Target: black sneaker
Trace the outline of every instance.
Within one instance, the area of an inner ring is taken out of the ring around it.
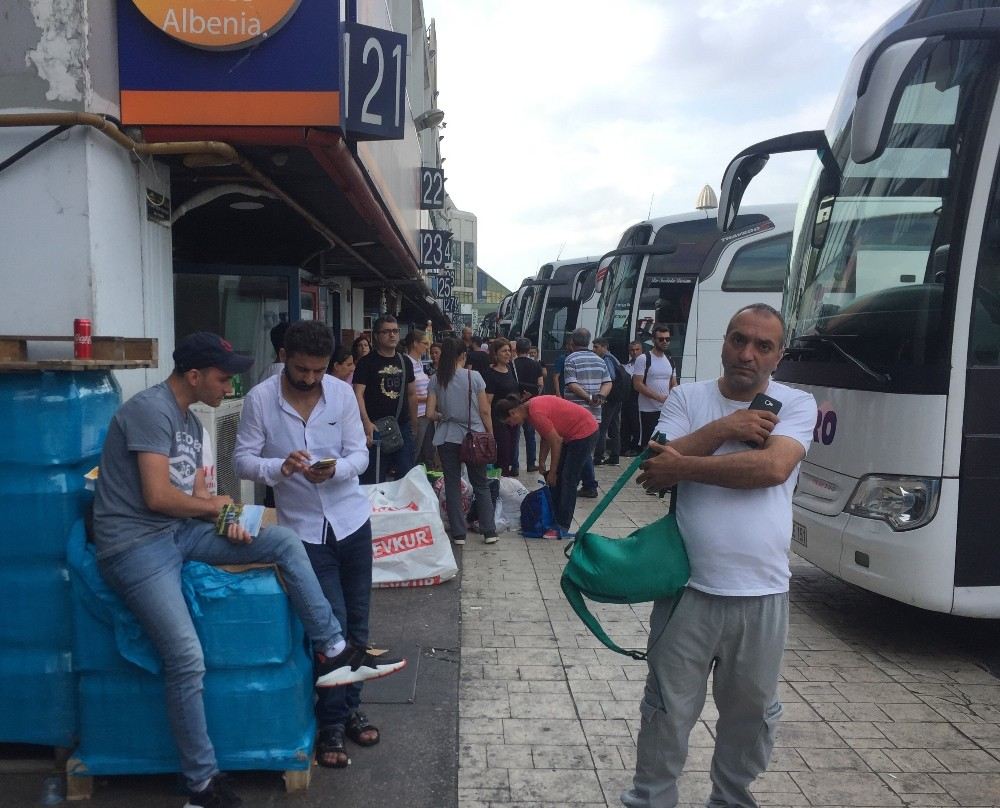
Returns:
[[[603,457],[599,458],[595,457],[593,461],[594,467],[598,466],[605,465],[606,461]]]
[[[210,781],[208,786],[201,792],[189,792],[188,801],[183,808],[239,808],[243,807],[243,802],[232,789],[225,775],[217,774]]]
[[[615,467],[620,466],[620,457],[610,457],[604,460],[604,465]]]
[[[317,653],[317,662],[315,668],[317,678],[315,683],[316,687],[336,687],[384,677],[400,670],[406,666],[406,660],[387,656],[385,651],[362,647],[349,640],[344,650],[335,657],[329,658]]]
[[[597,498],[598,494],[597,489],[590,489],[582,488],[578,490],[578,497],[589,498]]]
[[[528,465],[527,468],[527,472],[532,473],[539,471],[537,465]]]

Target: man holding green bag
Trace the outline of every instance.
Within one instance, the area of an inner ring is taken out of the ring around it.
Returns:
[[[800,463],[810,444],[817,406],[812,396],[769,379],[782,356],[784,324],[778,311],[764,304],[753,304],[738,311],[729,323],[722,348],[723,374],[718,380],[678,386],[664,404],[656,430],[667,437],[667,446],[649,445],[655,455],[643,464],[638,481],[648,490],[663,491],[677,485],[677,519],[690,562],[691,578],[679,600],[656,601],[651,615],[647,662],[650,667],[642,703],[635,778],[621,800],[629,808],[671,808],[678,803],[677,781],[685,762],[690,732],[703,708],[710,671],[719,714],[711,772],[712,788],[708,808],[748,808],[758,805],[748,787],[767,768],[782,707],[776,691],[787,632],[791,501]]]

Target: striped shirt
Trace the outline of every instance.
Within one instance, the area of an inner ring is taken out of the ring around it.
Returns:
[[[601,406],[589,406],[586,399],[579,396],[569,390],[569,384],[576,383],[591,396],[598,394],[603,383],[612,381],[604,360],[591,350],[583,349],[574,352],[567,357],[564,370],[566,389],[564,396],[567,400],[587,408],[599,423],[601,419]]]

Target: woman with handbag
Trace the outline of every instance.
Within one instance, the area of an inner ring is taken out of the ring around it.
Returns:
[[[491,418],[484,381],[479,373],[464,368],[465,347],[461,339],[449,338],[443,342],[438,370],[430,380],[427,405],[427,417],[436,424],[433,442],[437,448],[443,469],[448,518],[452,539],[457,546],[465,543],[467,531],[466,517],[461,505],[461,464],[465,462],[469,479],[474,491],[479,524],[488,545],[497,542],[493,504],[486,472],[487,464],[493,462],[490,453],[491,447],[495,456]]]
[[[511,395],[498,402],[494,408],[494,416],[514,428],[527,421],[533,426],[542,440],[539,452],[539,467],[552,490],[557,522],[564,537],[570,536],[571,524],[576,505],[577,491],[585,461],[592,455],[598,434],[598,423],[587,408],[557,396],[538,396],[524,401],[517,395]],[[548,472],[544,471],[545,459],[551,452],[551,462]]]
[[[509,395],[519,393],[519,388],[517,374],[512,362],[513,357],[511,344],[507,339],[500,337],[490,342],[489,347],[491,363],[483,374],[486,385],[486,393],[490,406]],[[519,434],[518,428],[507,425],[500,419],[494,416],[492,420],[493,424],[493,432],[497,445],[497,464],[503,476],[518,476],[513,467],[515,457],[514,446]]]

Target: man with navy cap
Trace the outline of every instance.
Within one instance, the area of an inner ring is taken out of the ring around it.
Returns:
[[[216,564],[275,563],[281,572],[291,603],[306,628],[316,654],[317,687],[334,687],[386,675],[402,668],[406,662],[375,655],[344,639],[343,631],[320,587],[298,535],[280,526],[264,527],[255,538],[234,524],[223,537],[216,533],[215,520],[230,497],[209,494],[202,469],[203,427],[189,408],[195,401],[215,407],[232,391],[231,378],[250,369],[254,360],[235,352],[227,341],[215,334],[200,331],[180,340],[173,355],[175,367],[168,379],[140,393],[121,406],[111,421],[102,455],[94,505],[94,535],[99,567],[105,580],[120,595],[146,631],[162,659],[168,716],[190,794],[185,808],[237,808],[243,804],[220,773],[207,731],[202,693],[205,670],[202,649],[181,590],[181,566],[187,559]]]

